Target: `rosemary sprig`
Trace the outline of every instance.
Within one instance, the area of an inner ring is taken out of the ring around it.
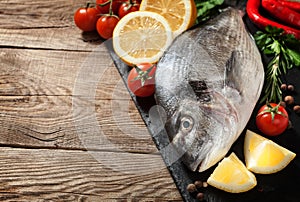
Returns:
[[[261,52],[268,56],[272,58],[266,67],[265,72],[266,77],[265,84],[263,90],[264,95],[263,96],[261,102],[267,101],[270,102],[277,102],[281,101],[282,93],[280,87],[282,83],[281,77],[286,74],[288,69],[295,67],[300,66],[300,51],[299,49],[300,45],[300,41],[296,39],[293,35],[285,34],[283,29],[267,26],[265,31],[257,31],[254,37],[257,45]]]
[[[213,16],[215,15],[219,12],[218,10],[218,6],[222,5],[224,2],[224,0],[195,0],[195,2],[197,10],[197,20],[196,24],[200,23],[201,22],[205,21],[209,19]]]

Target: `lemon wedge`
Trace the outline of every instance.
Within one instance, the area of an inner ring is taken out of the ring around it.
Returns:
[[[191,27],[195,22],[197,17],[197,13],[196,6],[194,0],[142,0],[141,4],[140,5],[140,10],[143,11],[148,11],[155,12],[160,14],[164,17],[166,18],[172,29],[174,36],[175,37],[182,33],[184,31]]]
[[[137,11],[128,14],[121,19],[116,26],[113,33],[113,47],[115,52],[123,61],[129,65],[133,65],[146,62],[151,63],[156,63],[160,58],[164,52],[169,46],[172,42],[173,38],[171,29],[168,23],[164,17],[156,13],[147,11]]]
[[[253,173],[250,172],[234,153],[231,153],[231,155],[223,159],[218,165],[210,176],[207,181],[208,184],[222,190],[232,193],[238,193],[245,192],[253,188],[257,185],[257,182],[255,177]]]
[[[246,166],[249,170],[255,173],[262,174],[271,174],[279,171],[283,169],[295,158],[296,154],[281,146],[272,141],[253,132],[249,130],[247,130],[244,142],[244,151]]]

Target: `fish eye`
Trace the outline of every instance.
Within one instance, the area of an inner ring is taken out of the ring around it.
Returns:
[[[189,128],[190,124],[189,121],[184,121],[183,124],[184,129],[185,128]]]
[[[182,118],[181,119],[181,129],[185,132],[189,132],[193,127],[194,122],[192,118],[190,117],[184,117]]]

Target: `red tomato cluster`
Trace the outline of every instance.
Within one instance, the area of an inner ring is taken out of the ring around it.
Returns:
[[[88,3],[86,7],[82,7],[77,10],[74,15],[74,21],[77,27],[83,31],[92,31],[97,30],[98,33],[102,38],[107,39],[111,38],[115,27],[119,21],[119,19],[131,12],[138,11],[141,1],[135,0],[96,0],[94,7],[91,7],[92,3]]]
[[[122,17],[126,15],[131,12],[138,11],[140,6],[141,0],[96,0],[96,1],[93,7],[89,7],[93,4],[89,4],[84,8],[80,8],[75,12],[74,17],[74,21],[77,27],[83,31],[92,31],[97,30],[98,34],[104,39],[108,39],[112,37],[114,28]],[[155,77],[156,66],[155,64],[147,63],[141,63],[134,66],[129,73],[127,81],[128,87],[132,93],[136,96],[141,97],[147,97],[153,95],[155,90],[154,75]]]

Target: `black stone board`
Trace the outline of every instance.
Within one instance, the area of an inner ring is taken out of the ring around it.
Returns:
[[[268,175],[261,175],[255,174],[257,181],[257,186],[248,192],[236,194],[229,193],[222,191],[210,186],[202,190],[205,197],[205,201],[210,202],[300,202],[300,116],[292,110],[292,106],[288,106],[287,109],[293,127],[288,129],[280,136],[268,138],[284,147],[296,153],[296,158],[283,170],[277,173]],[[187,192],[186,189],[187,185],[197,180],[205,181],[214,170],[215,166],[206,171],[201,173],[188,170],[183,163],[179,160],[170,165],[169,164],[168,154],[161,152],[162,156],[173,179],[184,201],[190,202],[197,201],[194,195]],[[158,131],[156,123],[160,118],[149,117],[149,110],[156,105],[154,96],[144,98],[136,97],[129,90],[129,92],[147,127],[158,150],[161,151],[169,142],[168,136],[164,130]],[[248,129],[261,134],[255,124],[255,116],[261,104],[257,103],[256,107],[253,112],[252,116],[244,131],[233,145],[231,149],[228,153],[235,152],[240,159],[244,162],[243,149],[245,130]],[[289,70],[286,76],[282,79],[284,83],[295,85],[295,91],[293,94],[296,103],[300,104],[300,68],[294,68]],[[112,43],[109,39],[105,43],[116,66],[127,88],[127,76],[131,68],[121,61],[114,52],[112,47]],[[251,23],[249,19],[245,15],[244,19],[245,25],[252,34],[259,29]],[[264,56],[262,58],[265,65],[270,59]]]

